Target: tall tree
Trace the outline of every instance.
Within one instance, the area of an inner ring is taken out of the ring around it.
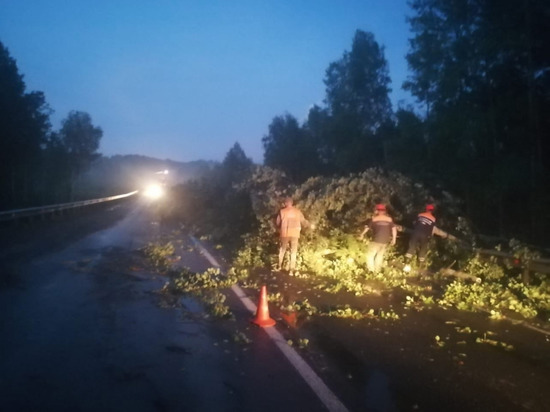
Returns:
[[[512,0],[490,1],[464,0],[415,0],[410,3],[415,14],[409,19],[414,36],[411,40],[411,49],[407,57],[413,75],[405,85],[427,109],[428,150],[431,168],[449,184],[466,198],[471,214],[487,228],[500,234],[531,227],[524,233],[540,230],[540,216],[537,211],[541,196],[540,189],[547,183],[548,169],[547,156],[549,147],[541,137],[548,134],[550,123],[545,115],[550,110],[550,62],[549,43],[550,5],[544,0]],[[536,226],[533,221],[538,214]]]
[[[314,105],[309,111],[307,120],[303,127],[307,133],[310,139],[311,145],[316,155],[316,165],[314,171],[314,175],[323,174],[327,172],[331,172],[334,170],[330,170],[334,166],[330,163],[334,157],[334,152],[335,148],[325,142],[331,141],[329,137],[331,117],[327,108]]]
[[[32,204],[36,200],[35,196],[37,189],[37,178],[43,174],[39,170],[42,147],[50,130],[49,116],[51,112],[42,92],[25,93],[26,86],[23,80],[23,76],[19,73],[16,62],[10,55],[8,50],[0,41],[0,172],[2,176],[0,188],[3,194],[0,206],[8,207]]]
[[[88,113],[79,111],[71,111],[67,117],[62,123],[62,127],[59,133],[62,142],[70,158],[71,176],[71,198],[74,197],[74,187],[76,180],[90,165],[93,160],[97,159],[101,155],[96,151],[99,149],[100,141],[103,135],[102,129],[93,125],[91,117]]]
[[[47,170],[47,173],[43,173],[43,180],[40,203],[45,204],[49,204],[66,202],[70,199],[71,179],[70,159],[66,149],[57,133],[51,133],[44,146],[43,159],[41,170]]]
[[[380,134],[384,143],[384,148],[385,168],[397,171],[414,178],[426,178],[426,166],[427,148],[425,138],[425,128],[423,120],[410,108],[400,108],[395,112],[396,123],[389,122],[381,128]]]
[[[262,140],[264,148],[264,165],[275,168],[285,172],[290,178],[296,182],[301,182],[315,174],[319,171],[319,165],[317,149],[310,135],[307,130],[300,126],[297,119],[289,114],[285,114],[274,118],[269,126],[269,132]]]
[[[251,159],[247,157],[244,151],[238,142],[236,142],[226,155],[222,163],[223,174],[230,184],[240,183],[249,176],[252,172],[253,163]]]
[[[254,166],[252,160],[248,158],[238,142],[228,151],[223,161],[207,173],[203,174],[199,179],[191,180],[176,188],[174,194],[177,200],[176,212],[190,230],[208,234],[215,241],[223,241],[230,249],[242,243],[241,237],[235,237],[235,232],[240,234],[249,232],[256,223],[253,212],[249,193],[246,189],[246,184],[253,171]]]
[[[329,65],[325,75],[326,97],[325,101],[330,119],[321,150],[335,169],[342,172],[357,171],[382,163],[383,155],[381,141],[376,136],[380,127],[391,119],[392,111],[389,97],[390,81],[387,62],[384,55],[384,48],[378,45],[372,33],[357,30],[354,36],[351,51],[346,51],[341,59]]]

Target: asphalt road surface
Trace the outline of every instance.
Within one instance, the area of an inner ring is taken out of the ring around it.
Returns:
[[[159,226],[147,206],[131,203],[103,213],[119,213],[120,220],[112,219],[113,226],[89,234],[75,242],[76,233],[67,247],[39,246],[35,236],[29,241],[35,250],[41,247],[41,253],[27,253],[35,258],[20,260],[26,249],[24,245],[12,243],[12,255],[4,244],[2,274],[4,279],[0,293],[0,411],[244,411],[325,410],[322,404],[261,328],[251,328],[246,331],[253,343],[244,346],[235,341],[229,333],[203,317],[199,306],[189,299],[182,304],[166,299],[159,292],[167,280],[145,269],[139,249],[158,235]],[[188,254],[186,264],[196,270],[206,270],[210,263],[197,253]],[[233,335],[239,327],[236,323],[231,327]],[[94,231],[91,223],[86,230]],[[249,328],[248,321],[241,327]]]

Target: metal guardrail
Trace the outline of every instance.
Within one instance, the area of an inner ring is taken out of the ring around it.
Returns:
[[[540,258],[520,260],[515,255],[497,250],[477,248],[479,249],[474,249],[474,252],[483,256],[491,256],[510,261],[512,261],[514,265],[522,269],[522,281],[525,285],[531,283],[531,273],[534,272],[547,275],[550,274],[550,258]],[[404,233],[411,234],[414,230],[403,226],[399,226],[398,230]]]
[[[101,203],[112,201],[132,196],[138,193],[138,191],[134,191],[129,193],[96,199],[58,204],[43,206],[20,209],[5,211],[0,211],[0,221],[14,220],[23,217],[37,216],[60,211]]]
[[[550,259],[546,258],[541,258],[529,259],[522,261],[515,256],[507,253],[495,250],[477,249],[476,253],[486,256],[491,256],[509,260],[514,261],[518,261],[515,264],[523,269],[522,276],[522,280],[524,284],[529,284],[531,280],[530,272],[535,272],[545,274],[550,274]]]

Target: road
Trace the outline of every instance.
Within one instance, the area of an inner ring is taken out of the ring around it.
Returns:
[[[200,273],[213,264],[183,232],[159,223],[152,208],[143,203],[127,202],[106,210],[2,231],[0,238],[0,411],[322,411],[331,410],[308,381],[299,374],[266,331],[250,324],[251,314],[231,290],[226,293],[235,321],[205,319],[200,305],[192,299],[160,293],[168,279],[149,268],[139,248],[170,233],[178,239],[178,264]],[[284,340],[310,339],[308,347],[295,350],[327,387],[329,392],[350,411],[550,411],[550,335],[506,322],[488,320],[484,315],[436,309],[418,311],[402,308],[403,295],[352,297],[348,294],[329,298],[358,307],[393,309],[400,314],[400,320],[368,319],[357,320],[327,317],[301,317],[295,322],[283,321],[283,314],[272,306],[272,316],[278,320],[276,328]],[[262,280],[272,292],[280,292],[286,302],[296,301],[309,287],[306,280],[266,271]],[[258,291],[243,287],[244,293],[254,300]],[[498,344],[477,343],[476,338],[485,338]],[[311,304],[323,305],[322,292],[314,293],[320,300]],[[510,352],[499,346],[501,342],[514,347]],[[211,259],[220,259],[210,248]]]
[[[158,235],[159,226],[146,206],[133,204],[124,206],[126,215],[111,226],[87,235],[64,248],[44,251],[39,256],[25,260],[11,260],[5,248],[2,268],[4,281],[0,294],[0,411],[238,411],[323,410],[322,403],[288,363],[262,329],[250,327],[248,322],[232,325],[231,330],[243,327],[253,343],[245,346],[232,340],[232,334],[203,318],[199,306],[188,300],[181,304],[165,298],[158,292],[168,280],[146,269],[139,249]],[[186,264],[196,270],[205,270],[210,264],[199,254],[188,254]],[[22,249],[13,245],[19,257]]]

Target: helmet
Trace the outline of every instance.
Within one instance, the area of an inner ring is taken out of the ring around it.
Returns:
[[[426,207],[426,211],[431,212],[435,210],[435,206],[432,204],[427,204]]]
[[[383,204],[378,204],[375,206],[375,210],[380,211],[386,211],[386,206]]]

